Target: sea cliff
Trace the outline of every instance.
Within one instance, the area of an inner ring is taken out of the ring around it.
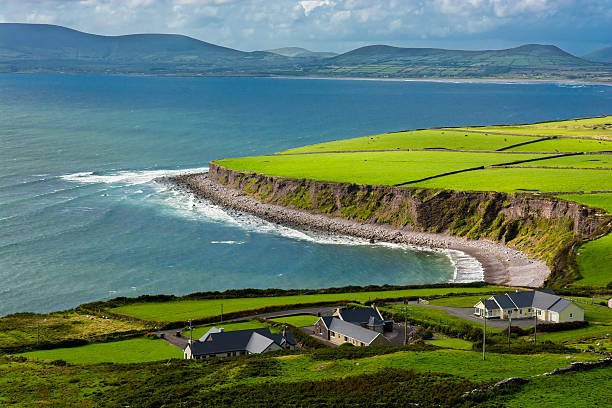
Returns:
[[[485,278],[488,282],[530,286],[557,286],[579,277],[574,258],[578,245],[612,229],[612,218],[597,209],[552,197],[539,197],[532,194],[510,194],[494,192],[471,192],[430,189],[362,185],[302,179],[292,179],[232,170],[211,162],[209,173],[175,176],[171,181],[203,198],[228,207],[252,213],[277,223],[356,236],[372,240],[396,242],[425,246],[460,250],[478,259],[485,270]]]

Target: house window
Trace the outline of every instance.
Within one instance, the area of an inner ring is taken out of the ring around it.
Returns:
[[[344,341],[348,341],[348,337],[346,336],[344,336]]]
[[[573,313],[570,313],[569,316],[570,319],[573,318]]]
[[[542,311],[540,310],[538,310],[537,313],[538,315],[542,315]]]

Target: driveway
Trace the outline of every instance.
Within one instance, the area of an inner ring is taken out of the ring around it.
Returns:
[[[448,307],[422,304],[414,301],[410,302],[407,302],[408,304],[439,309],[443,310],[449,314],[463,319],[472,321],[480,324],[484,324],[482,318],[478,317],[473,314],[474,308],[468,308]],[[487,326],[499,329],[507,329],[508,325],[508,320],[492,319],[487,319]],[[534,327],[534,318],[525,318],[523,319],[512,319],[512,326],[521,327]],[[544,321],[540,321],[541,323],[545,323]]]

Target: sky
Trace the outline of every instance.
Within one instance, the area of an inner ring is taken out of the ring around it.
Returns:
[[[364,45],[383,44],[405,47],[429,47],[459,49],[502,49],[529,43],[554,44],[578,56],[612,44],[612,0],[291,0],[0,0],[0,22],[14,22],[56,24],[95,34],[112,35],[139,33],[174,33],[187,35],[207,42],[247,51],[296,46],[318,51],[345,52]]]

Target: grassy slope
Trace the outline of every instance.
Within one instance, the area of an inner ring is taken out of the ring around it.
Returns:
[[[250,320],[248,321],[244,321],[228,323],[222,323],[214,324],[203,326],[195,327],[193,330],[193,338],[198,339],[200,338],[213,327],[222,328],[226,331],[231,331],[242,330],[267,327],[258,321],[254,320]],[[190,334],[188,330],[184,330],[182,334],[188,338]]]
[[[190,319],[219,316],[222,303],[224,313],[257,309],[265,306],[294,305],[323,302],[331,302],[345,300],[364,302],[378,298],[395,298],[402,297],[439,295],[451,293],[476,293],[508,290],[506,288],[483,287],[485,288],[431,288],[349,293],[264,297],[225,299],[214,299],[164,302],[154,303],[136,303],[111,309],[112,312],[145,320],[160,321],[186,321]]]
[[[36,345],[38,331],[40,343],[51,342],[57,342],[70,339],[83,339],[133,330],[144,330],[145,326],[139,322],[133,322],[114,319],[104,319],[97,316],[90,316],[74,311],[59,312],[46,314],[23,313],[11,315],[0,318],[0,347],[8,347]]]
[[[0,401],[6,405],[17,404],[21,405],[40,404],[70,406],[93,406],[97,404],[112,406],[128,405],[137,406],[160,406],[165,402],[174,404],[190,396],[200,401],[210,392],[221,396],[225,391],[234,405],[237,396],[233,391],[242,387],[284,384],[283,388],[290,393],[304,381],[326,382],[335,379],[349,379],[364,374],[389,373],[393,370],[413,370],[419,373],[437,372],[450,374],[465,380],[483,383],[513,376],[533,376],[567,365],[569,361],[590,361],[599,356],[585,353],[574,354],[571,360],[566,359],[566,354],[510,355],[489,353],[485,362],[478,352],[443,349],[436,351],[398,351],[388,354],[368,356],[372,350],[353,350],[344,357],[332,350],[301,355],[271,356],[257,356],[199,361],[173,361],[165,363],[122,365],[102,365],[58,367],[40,363],[11,361],[0,357]],[[433,386],[436,381],[425,377],[424,382]],[[380,392],[380,387],[369,388],[369,392]],[[243,395],[238,402],[245,403]]]
[[[69,363],[80,364],[93,364],[106,362],[119,363],[137,363],[153,361],[166,360],[172,358],[183,358],[182,350],[169,344],[163,340],[159,339],[139,338],[130,339],[103,343],[91,343],[83,346],[67,348],[60,348],[48,350],[39,350],[20,354],[26,357],[38,360],[63,360]]]

